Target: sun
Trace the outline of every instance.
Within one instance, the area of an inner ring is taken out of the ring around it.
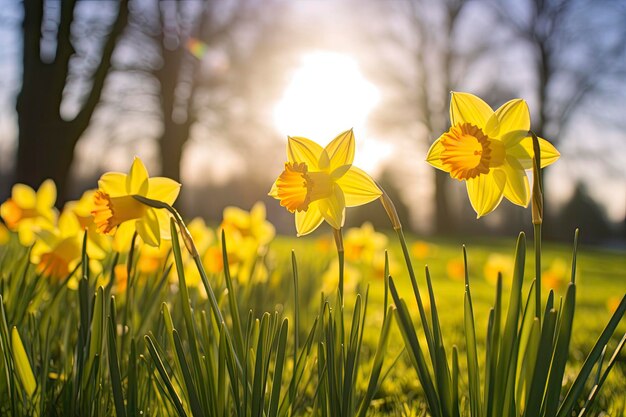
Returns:
[[[320,142],[329,141],[340,132],[353,127],[359,141],[364,134],[368,116],[379,100],[380,96],[378,89],[364,77],[356,61],[348,55],[334,52],[312,52],[303,56],[300,65],[296,70],[282,97],[274,109],[274,122],[279,132],[285,136],[304,136]]]

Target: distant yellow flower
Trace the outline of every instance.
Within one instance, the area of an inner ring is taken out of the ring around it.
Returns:
[[[376,231],[370,222],[364,222],[361,227],[350,228],[346,231],[344,239],[344,248],[346,260],[353,261],[362,261],[371,262],[374,258],[376,254],[384,254],[388,241],[387,236]]]
[[[449,278],[455,281],[463,281],[465,278],[465,267],[464,262],[460,259],[455,258],[449,260],[446,265],[446,271]]]
[[[152,274],[162,269],[167,259],[170,252],[171,246],[168,242],[163,242],[159,247],[155,247],[147,245],[142,246],[139,250],[139,257],[137,261],[137,270],[144,274]]]
[[[425,241],[421,240],[416,240],[411,247],[411,251],[414,256],[418,259],[423,260],[430,256],[433,256],[433,254],[436,250],[435,246]]]
[[[335,257],[329,265],[326,271],[322,275],[322,280],[321,291],[326,295],[330,294],[337,289],[337,285],[339,265],[338,261]],[[349,263],[344,264],[344,291],[348,293],[355,292],[357,286],[363,277],[359,269]]]
[[[352,165],[355,151],[355,143],[353,131],[349,130],[340,134],[324,148],[311,140],[301,137],[289,137],[287,147],[288,160],[283,171],[272,186],[269,195],[281,201],[280,205],[295,214],[295,222],[298,237],[311,233],[325,220],[335,229],[339,229],[343,226],[345,218],[345,208],[362,205],[379,198],[383,194],[368,174]]]
[[[514,264],[514,257],[497,253],[493,253],[488,256],[483,269],[484,276],[486,281],[493,285],[497,284],[498,273],[502,273],[503,281],[504,285],[509,285],[513,276]]]
[[[197,249],[201,257],[204,257],[209,247],[215,241],[214,232],[206,224],[202,218],[197,217],[187,224],[188,231],[189,231]],[[202,283],[200,274],[195,264],[188,251],[183,251],[182,253],[186,283],[190,287],[198,287],[202,296],[206,295],[204,288],[201,284]],[[179,281],[175,274],[170,274],[171,280],[174,281]]]
[[[568,263],[564,259],[559,257],[554,259],[551,263],[548,269],[542,273],[542,284],[545,288],[549,289],[560,290],[566,287],[569,282],[570,277],[568,275],[569,270]]]
[[[147,171],[140,159],[136,157],[128,175],[121,173],[113,172],[105,173],[98,182],[98,189],[95,194],[93,215],[98,231],[104,234],[114,234],[118,228],[134,228],[145,243],[152,246],[159,246],[161,239],[170,239],[169,215],[166,210],[155,209],[139,202],[132,195],[137,195],[156,200],[172,205],[179,194],[180,184],[170,179],[162,177],[149,178]]]
[[[9,231],[3,223],[0,223],[0,246],[5,245],[10,241],[10,233]]]
[[[249,212],[237,207],[229,206],[224,209],[221,227],[225,232],[227,238],[234,234],[238,235],[242,238],[251,238],[260,246],[266,245],[275,237],[275,228],[270,222],[266,220],[266,209],[263,202],[257,202]]]
[[[351,262],[364,268],[364,271],[371,272],[374,278],[384,279],[385,261],[385,251],[388,245],[388,239],[386,235],[375,231],[373,225],[369,222],[364,222],[361,227],[356,227],[350,228],[346,231],[344,239],[344,248],[346,261]],[[390,270],[393,274],[393,269],[396,265],[394,258],[390,254],[388,257]]]
[[[429,151],[426,160],[435,167],[449,173],[451,177],[461,181],[465,180],[470,201],[478,217],[488,214],[498,206],[503,197],[515,204],[526,207],[530,199],[530,188],[526,170],[531,169],[533,155],[532,140],[529,135],[530,121],[528,106],[523,99],[515,99],[507,102],[494,112],[491,107],[479,98],[471,94],[452,92],[450,111],[451,128],[434,142]],[[547,141],[539,138],[541,154],[541,168],[558,160],[560,153]]]
[[[81,242],[82,236],[79,223],[75,216],[69,210],[64,210],[59,219],[58,227],[52,227],[39,229],[36,233],[38,238],[35,243],[31,252],[31,260],[36,266],[37,272],[45,276],[57,281],[67,277],[73,268],[77,265],[81,258],[82,250],[82,246]]]
[[[275,236],[275,228],[266,218],[266,208],[262,202],[257,202],[249,212],[236,207],[225,207],[223,214],[223,220],[220,227],[226,235],[228,260],[231,274],[238,279],[240,283],[245,283],[251,279],[257,282],[266,281],[269,275],[267,269],[262,261],[268,245]]]
[[[126,291],[128,284],[128,270],[126,264],[116,264],[114,270],[115,280],[113,284],[114,288],[114,292],[119,295],[124,294]]]
[[[12,196],[0,206],[0,215],[4,221],[9,230],[18,232],[20,242],[22,245],[31,246],[35,239],[34,231],[39,227],[52,225],[56,222],[57,212],[54,206],[56,199],[56,188],[54,182],[49,179],[42,183],[37,192],[28,186],[23,184],[15,184],[12,189]]]

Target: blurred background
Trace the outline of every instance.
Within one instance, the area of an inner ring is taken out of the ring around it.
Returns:
[[[151,175],[166,175],[184,184],[177,206],[188,217],[200,215],[217,224],[227,204],[249,209],[257,199],[266,202],[269,218],[282,233],[294,234],[293,216],[266,195],[283,166],[287,135],[308,137],[324,145],[342,131],[354,127],[357,143],[356,165],[370,172],[393,197],[408,228],[420,234],[512,234],[530,225],[530,211],[504,202],[499,210],[476,222],[463,185],[423,161],[430,144],[448,128],[449,91],[467,91],[481,96],[495,108],[512,98],[523,97],[530,105],[534,132],[556,144],[563,157],[544,172],[548,217],[544,234],[551,239],[570,239],[576,226],[582,228],[583,241],[623,246],[626,239],[626,4],[621,0],[217,0],[170,1],[144,0],[104,1],[0,0],[0,201],[7,198],[15,181],[37,187],[46,177],[56,180],[60,203],[77,198],[106,171],[127,171],[135,154],[144,160]],[[347,226],[370,220],[378,227],[390,226],[377,203],[348,211]]]

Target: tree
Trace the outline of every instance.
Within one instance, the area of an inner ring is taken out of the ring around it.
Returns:
[[[511,31],[513,38],[503,37],[502,47],[511,50],[511,45],[519,44],[530,49],[531,53],[529,60],[518,64],[531,70],[535,79],[534,94],[536,115],[533,119],[533,128],[539,136],[543,136],[558,144],[562,133],[574,115],[594,97],[610,98],[617,92],[610,81],[623,82],[626,71],[626,26],[622,25],[626,17],[626,8],[623,2],[610,0],[530,0],[514,4],[497,0],[488,0],[489,4],[496,10],[504,23]]]
[[[74,150],[79,139],[88,126],[99,101],[109,71],[115,46],[127,23],[128,17],[128,0],[121,0],[109,26],[108,36],[104,37],[94,68],[86,68],[85,62],[80,68],[72,62],[76,57],[76,45],[79,36],[87,33],[78,33],[76,18],[78,9],[76,0],[65,0],[56,4],[60,6],[59,17],[51,16],[54,12],[53,2],[37,1],[24,1],[23,40],[23,78],[22,87],[17,99],[18,125],[19,129],[16,174],[16,181],[36,187],[46,178],[52,178],[58,186],[59,204],[67,197],[68,177],[74,156]],[[67,118],[62,115],[61,107],[72,84],[72,79],[83,76],[82,72],[88,73],[87,79],[90,85],[73,117]],[[55,39],[51,39],[49,28],[58,20]],[[91,24],[102,23],[98,20],[81,25],[83,30],[88,30]],[[83,9],[94,6],[85,3]]]
[[[203,119],[219,120],[218,125],[209,122],[211,130],[227,131],[235,126],[225,126],[232,121],[229,117],[230,105],[242,92],[240,88],[250,76],[250,69],[257,57],[253,52],[264,40],[268,17],[272,17],[273,13],[262,13],[266,10],[275,12],[276,2],[261,2],[249,0],[238,0],[224,3],[207,1],[191,3],[173,2],[156,2],[157,18],[153,19],[151,31],[160,56],[159,63],[149,68],[159,86],[158,98],[161,112],[162,130],[157,140],[160,152],[161,174],[180,181],[181,173],[181,161],[185,145],[190,137],[192,127]],[[203,68],[203,54],[210,54],[222,50],[225,68]],[[238,38],[246,37],[245,30],[257,36],[242,40]],[[190,49],[197,49],[196,54],[190,53]],[[207,118],[207,113],[214,116]]]
[[[460,87],[465,77],[488,45],[483,42],[477,42],[470,48],[463,50],[458,47],[463,14],[469,0],[449,0],[441,2],[429,0],[407,0],[382,4],[384,8],[375,13],[391,13],[387,18],[387,22],[392,21],[393,25],[387,24],[382,30],[382,34],[377,33],[372,41],[379,44],[381,50],[396,51],[390,54],[394,60],[385,66],[380,66],[378,54],[373,67],[380,69],[377,74],[397,95],[385,105],[377,116],[379,120],[385,120],[385,125],[405,126],[419,122],[420,140],[429,144],[448,129],[449,92]],[[450,233],[456,230],[449,194],[449,175],[436,169],[435,174],[435,230],[439,233]],[[375,1],[374,6],[382,7]]]

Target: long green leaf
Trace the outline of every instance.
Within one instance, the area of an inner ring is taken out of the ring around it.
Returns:
[[[27,395],[32,399],[37,386],[36,382],[30,363],[17,329],[14,325],[11,332],[13,361],[17,375]]]
[[[158,352],[154,342],[150,336],[146,335],[144,338],[146,345],[164,385],[167,390],[169,399],[174,406],[179,417],[187,417],[187,415],[180,400],[180,399],[173,386],[169,376],[166,371],[162,360]]]
[[[624,296],[614,313],[583,364],[581,369],[565,397],[558,410],[557,417],[565,417],[570,416],[574,407],[584,388],[585,384],[589,377],[595,364],[599,359],[603,349],[610,339],[619,323],[626,312],[626,296]]]
[[[416,334],[406,303],[399,297],[392,277],[390,277],[390,288],[393,300],[396,306],[396,314],[398,321],[399,328],[403,337],[410,358],[416,370],[425,393],[429,409],[432,415],[436,417],[442,417],[440,400],[433,384],[432,379]]]
[[[110,375],[115,409],[117,417],[126,417],[126,410],[124,406],[124,400],[121,377],[116,344],[116,330],[117,326],[113,317],[109,314],[108,319],[107,345],[108,351],[109,373]]]

